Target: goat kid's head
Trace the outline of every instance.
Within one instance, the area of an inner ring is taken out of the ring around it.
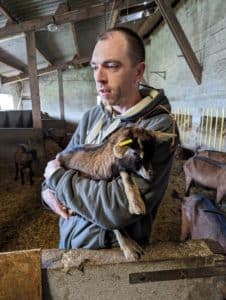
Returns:
[[[117,160],[118,165],[119,169],[123,169],[127,171],[135,172],[148,180],[150,177],[150,175],[146,168],[151,159],[152,155],[154,151],[155,141],[155,135],[148,131],[142,128],[128,127],[130,128],[122,128],[115,132],[112,136],[114,140],[112,144],[113,144],[113,152]]]

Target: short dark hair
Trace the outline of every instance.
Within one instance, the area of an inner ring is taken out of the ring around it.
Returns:
[[[145,49],[144,44],[142,39],[136,32],[131,29],[130,28],[117,26],[109,29],[102,33],[98,35],[97,39],[97,43],[98,41],[107,39],[109,37],[109,33],[114,32],[120,32],[125,36],[128,43],[128,49],[129,53],[128,53],[131,60],[132,64],[136,64],[145,61]]]

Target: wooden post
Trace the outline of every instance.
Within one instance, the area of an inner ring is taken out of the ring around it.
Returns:
[[[30,86],[30,90],[32,102],[32,108],[33,124],[33,128],[37,129],[41,129],[42,127],[41,117],[40,106],[39,85],[37,73],[36,51],[35,42],[35,31],[31,31],[26,33],[27,59],[28,57],[28,69]]]
[[[58,85],[59,97],[60,113],[60,119],[64,121],[65,121],[64,108],[64,96],[63,85],[63,81],[62,70],[60,69],[59,68],[57,72],[58,76]]]
[[[156,4],[157,4],[162,15],[168,25],[178,44],[193,75],[195,79],[198,84],[201,84],[202,72],[202,68],[199,63],[194,52],[193,51],[189,42],[187,39],[185,34],[168,0],[155,0]]]

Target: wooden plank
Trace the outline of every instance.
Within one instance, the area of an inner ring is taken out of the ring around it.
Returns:
[[[41,129],[42,127],[41,117],[40,106],[39,85],[38,81],[37,70],[36,54],[35,39],[35,33],[36,32],[32,31],[26,33],[26,40],[27,52],[28,62],[30,90],[32,102],[33,127],[37,129]]]
[[[192,49],[192,48],[183,30],[174,12],[168,1],[164,0],[155,0],[155,1],[158,6],[163,17],[167,23],[180,48],[195,79],[198,84],[201,84],[202,73],[202,69],[196,56]]]
[[[62,70],[60,69],[58,69],[58,83],[59,97],[60,113],[60,119],[64,121],[65,120],[64,109],[64,96],[63,85],[63,81]]]
[[[41,259],[40,250],[22,250],[24,251],[19,251],[4,253],[0,253],[0,299],[15,300],[19,299],[28,300],[41,300]]]

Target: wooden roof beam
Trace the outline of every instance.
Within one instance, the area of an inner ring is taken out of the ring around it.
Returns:
[[[121,8],[124,4],[125,1],[123,0],[117,0],[119,1],[114,1],[111,9],[111,13],[110,18],[108,24],[108,28],[111,28],[115,26],[117,22],[119,16],[122,8]]]
[[[37,70],[37,76],[42,76],[52,72],[58,71],[56,70],[60,69],[64,70],[66,69],[71,65],[75,65],[75,64],[79,65],[84,63],[88,63],[90,60],[90,58],[86,57],[87,58],[75,59],[74,59],[66,63],[57,64],[44,68]],[[15,83],[19,81],[28,80],[29,78],[29,76],[28,75],[23,73],[17,76],[13,76],[9,77],[1,76],[2,78],[1,82],[3,83],[1,84],[10,84]]]
[[[12,23],[16,23],[16,20],[13,18],[2,4],[0,4],[0,12],[6,17],[7,21]]]
[[[18,24],[17,20],[11,16],[9,12],[7,10],[3,5],[0,5],[0,11],[7,19],[8,20],[8,24],[12,23],[17,24]],[[50,60],[42,50],[40,46],[39,47],[37,40],[36,43],[36,48],[39,52],[44,58],[48,63],[48,64],[52,65],[52,62]]]
[[[18,59],[9,53],[4,50],[0,48],[0,61],[5,64],[24,73],[27,74],[28,70],[27,65],[22,62]]]
[[[195,79],[198,84],[201,84],[202,73],[202,69],[196,56],[184,32],[171,6],[168,2],[168,0],[155,0],[155,1],[158,6],[163,17],[168,25],[180,48]]]
[[[49,65],[53,65],[53,62],[51,60],[46,54],[41,47],[38,40],[36,38],[36,48],[37,50],[46,61],[48,64]]]

